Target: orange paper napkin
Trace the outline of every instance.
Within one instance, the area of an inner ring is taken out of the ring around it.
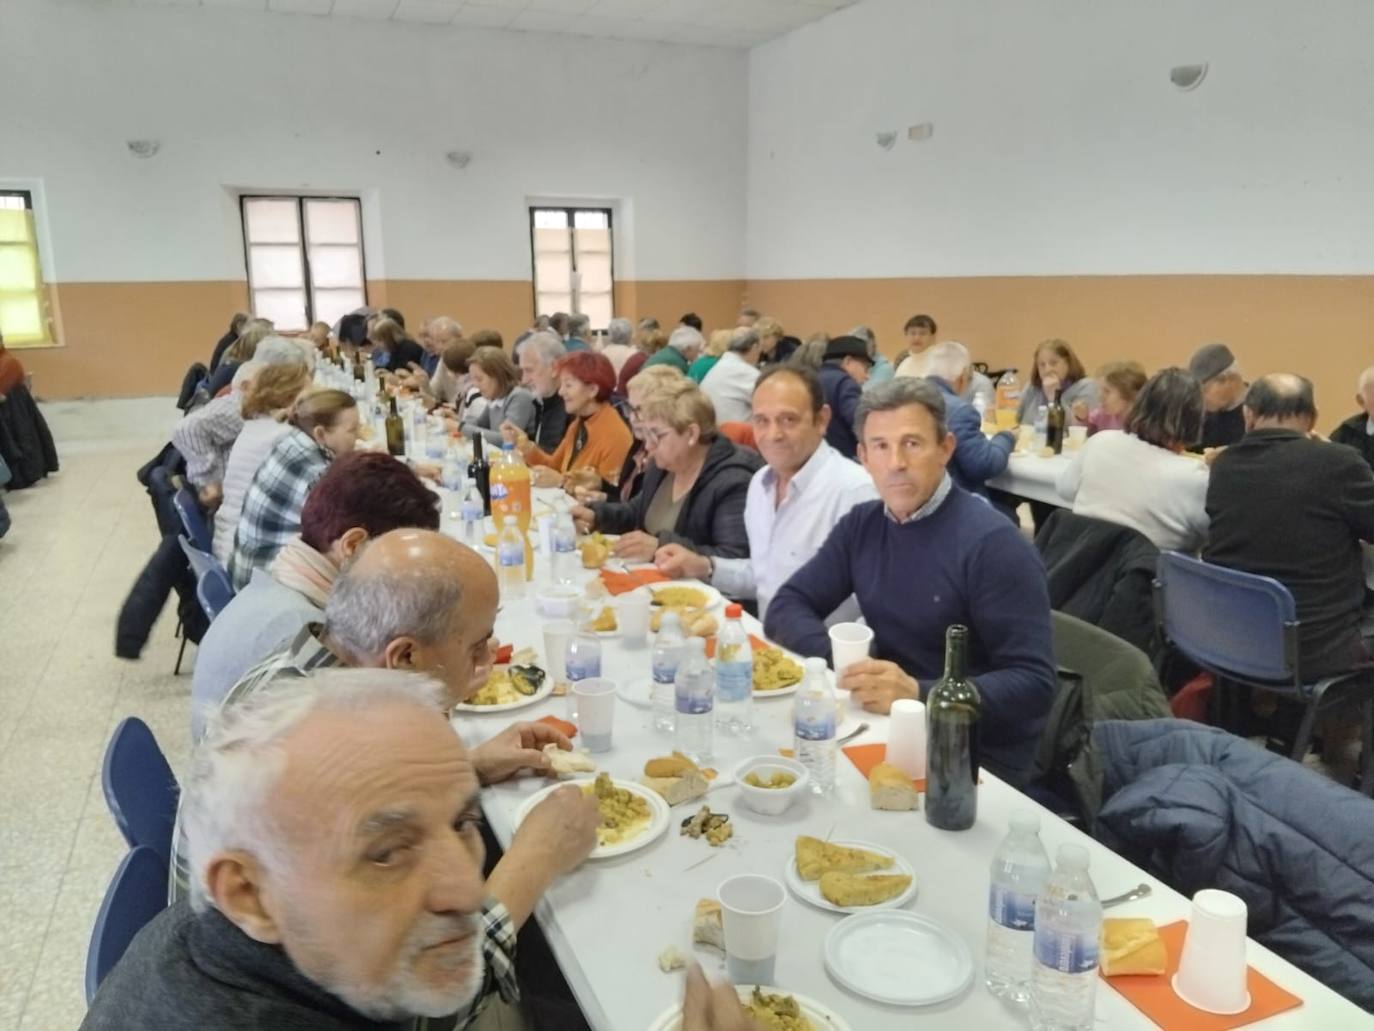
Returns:
[[[562,733],[569,738],[575,737],[577,733],[577,729],[575,725],[570,722],[561,719],[555,716],[549,715],[537,721],[548,725]]]
[[[842,750],[863,776],[867,779],[875,766],[885,761],[886,743],[867,744],[847,746]],[[912,782],[917,791],[924,793],[926,789],[926,778],[915,778]],[[981,785],[981,774],[978,781]]]
[[[1188,921],[1179,921],[1159,928],[1160,936],[1166,946],[1168,961],[1164,975],[1119,975],[1105,980],[1142,1013],[1165,1031],[1224,1031],[1253,1023],[1302,1005],[1301,999],[1277,985],[1250,966],[1247,973],[1251,1004],[1243,1013],[1224,1016],[1201,1011],[1187,1004],[1174,993],[1171,982],[1179,966]]]
[[[705,649],[705,653],[708,658],[713,658],[715,654],[716,648],[717,638],[713,636],[706,639]],[[769,647],[768,643],[756,636],[751,634],[749,638],[752,650],[757,651]]]
[[[601,580],[611,595],[619,595],[653,583],[666,582],[669,578],[655,568],[643,568],[621,572],[602,569],[600,573]]]

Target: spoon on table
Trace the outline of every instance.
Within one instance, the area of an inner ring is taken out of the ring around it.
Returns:
[[[1131,890],[1116,896],[1101,900],[1100,904],[1105,909],[1147,897],[1153,892],[1149,884],[1141,883]]]

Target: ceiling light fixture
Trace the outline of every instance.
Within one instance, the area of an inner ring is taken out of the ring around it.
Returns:
[[[1195,89],[1205,78],[1209,67],[1207,63],[1174,66],[1170,71],[1170,80],[1176,88],[1182,91],[1189,91]]]

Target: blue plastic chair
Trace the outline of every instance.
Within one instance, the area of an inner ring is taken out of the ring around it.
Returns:
[[[1328,695],[1361,688],[1364,732],[1360,783],[1366,794],[1373,793],[1371,753],[1374,742],[1374,695],[1368,690],[1374,681],[1374,665],[1362,666],[1311,682],[1304,677],[1300,668],[1296,608],[1292,593],[1279,580],[1211,564],[1176,552],[1162,552],[1155,582],[1156,615],[1165,638],[1194,662],[1218,678],[1286,694],[1306,704],[1289,756],[1300,763],[1308,751],[1316,719]]]
[[[108,887],[96,919],[88,949],[85,977],[85,995],[89,1005],[101,983],[119,961],[138,932],[166,907],[168,869],[166,861],[150,848],[138,847],[131,850],[120,863]]]
[[[212,533],[204,517],[203,511],[198,500],[189,488],[182,486],[173,496],[173,501],[187,539],[199,550],[206,553],[212,553]]]
[[[181,546],[188,559],[197,584],[197,597],[208,620],[212,622],[229,603],[236,593],[226,570],[211,554],[195,547],[184,535],[180,540]]]
[[[118,828],[131,848],[148,847],[161,856],[164,866],[168,863],[180,789],[172,771],[150,728],[138,717],[127,717],[117,726],[107,747],[102,769],[102,786],[108,806]]]

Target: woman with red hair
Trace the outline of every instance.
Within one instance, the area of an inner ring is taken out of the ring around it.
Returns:
[[[550,455],[532,443],[525,433],[509,422],[501,426],[503,437],[514,444],[534,470],[534,483],[538,486],[563,485],[573,471],[586,470],[615,487],[633,440],[631,431],[609,400],[617,382],[612,363],[599,352],[575,351],[562,356],[554,366],[559,380],[558,391],[571,421],[559,445]]]

